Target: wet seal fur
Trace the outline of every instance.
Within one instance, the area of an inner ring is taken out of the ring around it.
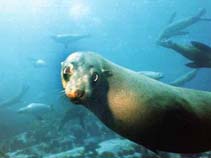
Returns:
[[[202,91],[180,88],[165,84],[113,63],[93,52],[77,52],[72,54],[66,59],[62,65],[62,69],[61,73],[63,86],[66,94],[74,103],[81,104],[92,111],[103,123],[113,130],[121,135],[154,151],[161,150],[161,151],[181,153],[194,153],[207,151],[211,149],[211,93]]]
[[[162,42],[162,46],[168,48],[169,48],[175,51],[185,57],[192,61],[191,62],[186,64],[186,66],[193,68],[200,68],[204,67],[211,68],[211,47],[210,47],[207,45],[200,42],[195,41],[191,41],[191,44],[189,45],[182,45],[177,43],[170,40],[164,42]]]

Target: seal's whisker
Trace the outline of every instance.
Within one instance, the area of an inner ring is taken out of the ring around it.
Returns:
[[[59,92],[60,97],[61,96],[65,96],[65,90],[63,90]]]
[[[57,96],[62,97],[66,96],[65,95],[65,93],[61,93]]]
[[[63,90],[59,89],[55,89],[57,90],[52,91],[58,93],[65,90],[61,89]]]
[[[57,99],[61,104],[65,104],[64,103],[65,98],[61,96],[58,96]]]
[[[57,96],[60,97],[65,96],[65,90],[61,90],[57,92]]]
[[[66,94],[64,92],[60,92],[57,98],[59,100],[63,101],[63,103],[66,97]]]
[[[57,99],[63,104],[65,104],[65,103],[67,99],[65,93],[61,94],[60,94]]]
[[[60,93],[65,93],[65,90],[61,90],[61,91],[58,92]]]

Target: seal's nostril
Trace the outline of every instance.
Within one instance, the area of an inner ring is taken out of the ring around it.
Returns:
[[[79,98],[83,96],[84,95],[84,91],[82,90],[76,90],[75,93],[77,94],[75,94],[77,98]]]
[[[67,93],[67,95],[69,98],[74,100],[75,99],[79,99],[80,98],[84,95],[84,91],[82,90],[76,89],[78,90],[74,90],[72,91]]]

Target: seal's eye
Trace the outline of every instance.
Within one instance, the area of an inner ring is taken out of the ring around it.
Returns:
[[[93,82],[97,82],[99,78],[99,74],[95,72],[94,72],[92,76],[92,80]]]
[[[63,78],[66,80],[68,80],[70,76],[70,74],[71,76],[73,72],[72,71],[71,67],[67,66],[69,67],[65,67],[63,70]]]
[[[71,70],[70,67],[65,67],[63,71],[63,74],[71,74]]]

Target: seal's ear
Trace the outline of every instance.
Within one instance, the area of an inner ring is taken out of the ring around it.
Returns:
[[[102,68],[102,72],[104,76],[109,77],[113,75],[111,71],[103,69]]]

